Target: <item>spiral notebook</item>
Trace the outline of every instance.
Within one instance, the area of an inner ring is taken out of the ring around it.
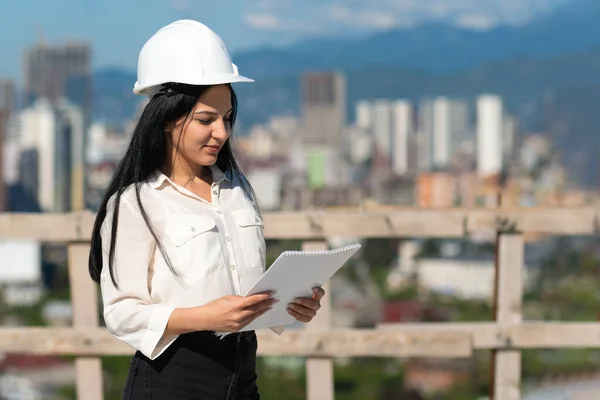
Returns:
[[[262,329],[292,324],[295,320],[287,311],[288,304],[298,297],[313,297],[312,287],[323,286],[360,248],[361,244],[355,244],[336,249],[317,251],[283,251],[265,273],[248,292],[246,296],[274,289],[277,293],[274,297],[279,300],[271,310],[256,319],[242,330],[246,331]]]

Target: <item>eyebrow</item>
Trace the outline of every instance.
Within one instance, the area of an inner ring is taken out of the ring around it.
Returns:
[[[194,116],[196,114],[203,114],[218,115],[218,113],[213,111],[202,110],[194,112]],[[226,111],[225,114],[229,113],[234,109],[230,109]]]

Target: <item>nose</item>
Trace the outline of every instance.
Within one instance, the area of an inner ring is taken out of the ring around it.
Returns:
[[[215,121],[215,122],[212,134],[214,135],[212,136],[219,139],[226,140],[227,139],[230,133],[230,129],[228,123],[222,118],[218,119],[220,120]]]

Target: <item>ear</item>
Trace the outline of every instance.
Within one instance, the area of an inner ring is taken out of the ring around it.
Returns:
[[[164,131],[165,133],[171,135],[174,129],[175,125],[176,125],[174,121],[172,121],[166,124]]]

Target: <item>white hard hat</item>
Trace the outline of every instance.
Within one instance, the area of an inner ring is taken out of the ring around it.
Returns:
[[[233,64],[229,54],[221,38],[207,26],[199,22],[191,20],[178,20],[160,29],[145,43],[139,55],[137,70],[137,81],[134,86],[133,93],[138,94],[151,95],[157,92],[161,85],[172,82],[193,85],[213,85],[240,82],[254,82],[252,79],[239,75],[237,66]]]

